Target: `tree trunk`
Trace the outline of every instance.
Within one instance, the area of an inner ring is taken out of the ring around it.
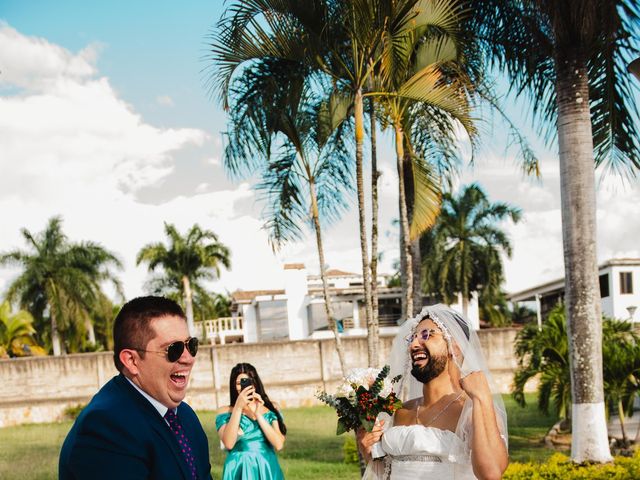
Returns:
[[[321,279],[322,280],[325,311],[329,325],[334,334],[337,352],[343,376],[346,376],[346,365],[344,351],[333,310],[325,270],[325,261],[318,207],[314,181],[310,179],[309,184],[312,206],[312,216],[316,237]]]
[[[407,211],[405,188],[404,163],[404,134],[400,123],[396,122],[394,126],[395,130],[395,140],[399,186],[399,207],[401,240],[401,264],[404,264],[404,270],[401,270],[401,277],[405,277],[403,284],[403,302],[405,306],[405,318],[409,318],[413,317],[413,266],[411,252],[411,244],[409,230],[409,221]],[[404,263],[402,260],[404,255]]]
[[[61,341],[60,335],[57,326],[57,322],[55,314],[52,308],[50,307],[51,332],[51,338],[53,353],[54,356],[59,356],[62,354]]]
[[[574,51],[557,52],[555,62],[557,73],[556,88],[558,112],[558,133],[561,191],[561,204],[565,277],[565,296],[567,312],[567,326],[569,338],[572,393],[572,460],[576,462],[607,462],[612,460],[608,442],[603,389],[602,350],[602,320],[600,306],[596,249],[596,201],[592,130],[590,114],[587,69],[584,61],[580,61]]]
[[[354,106],[356,153],[356,174],[360,239],[365,307],[365,316],[367,325],[368,339],[368,361],[370,367],[377,367],[379,362],[378,346],[379,340],[376,329],[372,322],[371,280],[366,230],[366,223],[364,193],[363,170],[363,149],[364,127],[364,111],[362,89],[357,89],[355,96]]]
[[[371,177],[372,189],[371,193],[372,203],[372,220],[371,261],[370,267],[371,271],[371,287],[372,309],[372,320],[371,324],[376,338],[379,338],[379,307],[377,277],[378,253],[378,185],[379,173],[377,169],[377,147],[376,124],[375,99],[370,98],[371,162]]]
[[[414,315],[420,312],[423,306],[422,283],[422,266],[420,246],[420,239],[419,237],[410,243],[410,250],[413,267],[413,311]],[[410,226],[413,220],[413,216],[415,199],[415,189],[413,173],[413,163],[410,155],[405,153],[404,165],[405,193],[405,200],[407,208],[407,214]],[[405,135],[405,152],[409,150],[408,138]]]
[[[182,278],[186,313],[188,328],[190,336],[195,336],[196,334],[194,322],[194,318],[192,298],[192,293],[189,279],[185,274]]]
[[[92,320],[88,317],[85,322],[85,327],[87,330],[88,338],[88,342],[93,345],[97,344],[96,343],[95,332]]]
[[[624,418],[625,414],[622,402],[621,400],[618,400],[618,413],[620,422],[622,437],[623,435],[623,445],[625,446],[628,444],[628,440],[627,436],[624,422]]]

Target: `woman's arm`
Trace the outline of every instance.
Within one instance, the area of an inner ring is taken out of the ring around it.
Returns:
[[[228,423],[220,427],[218,433],[223,444],[226,449],[230,451],[234,447],[238,437],[240,421],[244,406],[249,402],[249,397],[254,391],[254,387],[249,387],[240,392],[231,413]]]
[[[260,407],[264,405],[264,402],[259,394],[254,393],[254,401],[256,417],[258,423],[265,437],[274,448],[278,452],[284,447],[285,437],[281,432],[277,420],[271,423],[266,420],[262,414],[258,413],[260,411]]]
[[[473,429],[471,445],[473,472],[479,480],[492,480],[501,478],[508,465],[508,452],[497,423],[492,396],[486,379],[482,372],[473,372],[461,380],[461,386],[473,402],[472,415],[472,423]]]

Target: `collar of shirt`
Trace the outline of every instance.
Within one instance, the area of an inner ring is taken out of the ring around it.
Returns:
[[[127,380],[142,396],[150,402],[152,406],[156,409],[163,419],[169,409],[167,407],[144,391],[127,377],[125,376]],[[173,410],[177,414],[177,408]]]

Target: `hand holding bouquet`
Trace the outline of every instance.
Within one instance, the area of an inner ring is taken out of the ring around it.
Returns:
[[[369,432],[373,429],[376,418],[380,412],[385,412],[391,415],[402,406],[402,402],[397,398],[393,390],[393,384],[400,380],[400,375],[392,379],[387,379],[390,369],[388,365],[379,370],[374,368],[362,369],[354,369],[346,376],[334,395],[330,395],[323,391],[317,394],[317,398],[335,409],[338,415],[337,435],[362,427]]]

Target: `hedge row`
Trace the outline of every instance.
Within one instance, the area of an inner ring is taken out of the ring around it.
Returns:
[[[575,464],[565,455],[558,453],[551,456],[546,463],[511,463],[503,476],[503,480],[622,480],[640,480],[640,449],[631,457],[615,457],[615,462],[608,464],[595,464],[579,465]]]

